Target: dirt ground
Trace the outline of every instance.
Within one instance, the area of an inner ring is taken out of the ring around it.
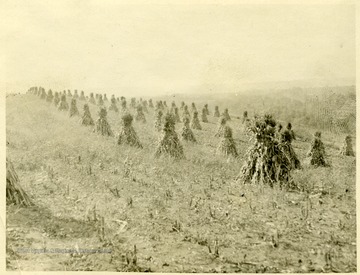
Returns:
[[[355,158],[337,155],[344,137],[323,133],[329,167],[321,168],[310,167],[306,155],[313,130],[293,126],[299,137],[293,144],[304,169],[294,172],[294,181],[308,192],[291,192],[265,186],[243,184],[235,180],[244,161],[246,151],[250,143],[240,119],[230,120],[240,159],[226,158],[215,153],[220,139],[214,136],[217,128],[217,118],[209,116],[209,123],[202,123],[203,130],[193,130],[199,143],[193,144],[183,142],[186,159],[175,161],[165,157],[156,159],[154,154],[159,135],[154,126],[153,109],[146,115],[147,123],[132,122],[144,149],[131,148],[125,145],[117,145],[115,138],[101,136],[93,132],[91,127],[80,126],[80,117],[69,118],[68,112],[61,112],[36,96],[28,94],[7,97],[6,102],[7,155],[13,163],[24,189],[36,205],[27,209],[11,205],[7,207],[6,242],[7,270],[40,271],[92,271],[218,272],[356,272],[356,197]],[[108,120],[114,132],[119,132],[121,125],[120,113],[108,111]],[[89,104],[93,119],[97,120],[97,107]],[[78,107],[81,114],[83,102],[78,101]],[[183,123],[176,124],[178,134]]]

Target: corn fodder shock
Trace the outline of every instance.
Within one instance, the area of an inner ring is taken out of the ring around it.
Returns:
[[[70,109],[69,114],[70,117],[77,116],[79,115],[79,112],[76,104],[76,100],[74,97],[71,101]]]
[[[327,164],[325,160],[325,147],[321,139],[321,132],[315,132],[314,137],[313,141],[312,139],[311,147],[308,153],[307,154],[308,157],[310,157],[310,164],[317,167],[320,166],[327,166]]]
[[[93,126],[95,124],[91,116],[90,110],[88,104],[84,104],[83,111],[84,109],[84,113],[82,117],[82,125],[89,126]]]
[[[340,154],[346,156],[355,156],[355,154],[352,147],[352,140],[351,136],[346,136],[345,140],[344,141],[342,148],[341,146]]]
[[[280,136],[276,134],[276,122],[271,115],[266,115],[262,117],[257,117],[248,124],[247,131],[250,133],[253,143],[248,150],[246,154],[246,160],[241,168],[239,177],[243,182],[269,184],[267,185],[274,186],[277,182],[281,187],[284,186],[292,188],[295,187],[291,174],[292,169],[300,169],[300,163],[297,158],[295,152],[292,148],[291,141],[286,134]]]
[[[234,140],[232,136],[232,130],[229,126],[225,125],[222,134],[222,138],[217,149],[217,152],[226,156],[229,156],[238,157],[238,155],[236,147]]]
[[[167,113],[164,120],[164,125],[162,131],[162,135],[160,138],[155,154],[156,157],[159,157],[161,155],[168,155],[172,157],[177,159],[184,158],[184,151],[177,134],[175,130],[175,122],[173,114]]]
[[[114,135],[109,124],[107,120],[107,112],[105,108],[101,108],[99,112],[99,117],[96,122],[95,132],[99,133],[104,136],[114,136]]]
[[[190,122],[189,118],[185,118],[183,127],[181,131],[181,136],[183,140],[192,142],[196,142],[196,139],[193,132],[190,127]]]
[[[198,113],[196,110],[193,114],[191,122],[191,128],[193,129],[202,130],[202,128],[198,117]]]
[[[66,96],[63,94],[61,97],[60,104],[59,102],[58,110],[63,111],[65,111],[69,109],[69,106],[66,100]]]
[[[6,204],[8,205],[12,204],[24,206],[29,206],[33,205],[29,197],[25,192],[20,185],[20,182],[17,174],[10,160],[6,159]]]
[[[130,114],[126,114],[122,116],[122,128],[118,136],[118,142],[116,143],[120,144],[118,145],[125,144],[135,147],[141,148],[143,147],[133,127],[132,126],[133,116]]]

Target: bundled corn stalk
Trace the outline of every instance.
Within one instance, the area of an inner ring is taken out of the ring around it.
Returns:
[[[210,113],[208,109],[208,104],[205,104],[204,106],[206,114],[206,115],[210,115]]]
[[[346,156],[355,156],[352,146],[352,140],[351,136],[347,135],[344,141],[344,143],[340,151],[340,154]]]
[[[31,87],[31,89],[30,87],[28,91],[32,94],[35,95],[37,94],[37,87]]]
[[[170,113],[174,114],[174,111],[176,107],[176,105],[174,101],[172,101],[170,112]]]
[[[311,157],[310,161],[311,165],[318,166],[327,166],[326,162],[325,161],[325,147],[322,141],[321,140],[321,132],[317,131],[319,132],[315,132],[313,141],[312,141],[310,150],[309,151],[307,154],[308,157]]]
[[[114,135],[108,122],[107,121],[107,112],[105,108],[100,108],[99,115],[99,117],[96,122],[96,129],[95,127],[96,132],[97,132],[104,136],[114,136]]]
[[[192,102],[191,107],[191,113],[197,112],[197,110],[196,106],[194,102]]]
[[[223,132],[222,138],[219,145],[217,149],[217,152],[226,156],[229,156],[238,157],[238,155],[234,140],[232,136],[232,130],[229,126],[225,125]]]
[[[84,93],[84,91],[81,91],[81,94],[79,99],[82,101],[85,101],[86,99]]]
[[[276,127],[276,131],[275,134],[276,138],[280,139],[282,136],[282,132],[283,134],[282,130],[283,128],[282,124],[278,123]]]
[[[131,98],[130,107],[135,109],[136,107],[136,98]]]
[[[43,91],[42,89],[41,96],[40,98],[42,99],[46,99],[47,97],[47,95],[44,89]]]
[[[144,113],[148,113],[148,107],[147,109],[148,103],[145,99],[142,103],[142,105]]]
[[[39,97],[41,97],[42,91],[42,87],[39,87],[36,95]]]
[[[119,145],[124,144],[140,148],[142,148],[142,146],[136,133],[132,125],[133,118],[131,114],[126,114],[122,116],[122,128],[120,133],[119,134],[118,139],[118,143]]]
[[[67,95],[68,97],[72,97],[72,94],[70,90],[68,90]]]
[[[301,165],[300,161],[297,156],[291,144],[293,139],[293,136],[291,132],[292,131],[286,130],[282,132],[281,132],[279,145],[280,149],[286,156],[288,160],[290,160],[291,165],[292,169],[301,169]]]
[[[296,137],[294,131],[292,129],[292,124],[289,122],[287,126],[287,130],[288,130],[291,136],[292,140],[296,140]]]
[[[217,106],[215,106],[214,117],[220,117],[219,107]]]
[[[91,115],[90,111],[89,106],[88,104],[84,104],[83,111],[84,109],[84,113],[82,117],[82,125],[89,126],[93,126],[94,124],[94,122],[91,116]]]
[[[160,99],[160,101],[157,101],[155,106],[155,110],[156,112],[160,110],[163,111],[164,109],[163,103]]]
[[[59,102],[58,110],[62,111],[70,109],[69,108],[69,106],[66,100],[66,96],[63,94],[61,97],[60,104]]]
[[[191,122],[191,128],[194,129],[201,130],[202,128],[200,124],[200,122],[198,117],[198,113],[196,110],[193,114]]]
[[[154,108],[153,102],[152,99],[149,99],[149,108]]]
[[[60,102],[59,93],[57,92],[55,92],[54,100],[53,101],[55,106],[58,106],[59,102]]]
[[[192,142],[196,142],[196,139],[193,132],[190,127],[190,119],[186,117],[183,122],[184,124],[184,125],[181,132],[181,136],[183,140]]]
[[[167,103],[164,99],[163,104],[164,109],[168,109]]]
[[[146,119],[144,113],[143,114],[143,109],[141,105],[138,105],[137,107],[137,111],[136,118],[135,116],[136,121],[142,121],[140,122],[146,123]]]
[[[226,108],[223,113],[222,115],[227,121],[231,120],[230,116],[228,112],[228,109]]]
[[[51,88],[48,92],[46,100],[48,102],[52,102],[54,97]]]
[[[71,101],[70,109],[69,114],[70,117],[77,116],[79,115],[79,112],[76,104],[76,100],[74,97]]]
[[[20,181],[11,161],[6,158],[6,204],[8,205],[12,204],[24,206],[25,207],[33,205],[33,204],[29,197],[25,192],[20,185]]]
[[[41,97],[42,91],[43,88],[41,87],[39,87],[37,92],[37,96]]]
[[[121,101],[121,106],[122,112],[126,112],[127,110],[127,103],[125,98],[122,98]]]
[[[99,94],[98,97],[97,105],[101,107],[102,106],[104,105],[104,102],[101,94]]]
[[[286,137],[280,140],[275,136],[276,128],[276,122],[271,115],[264,115],[266,116],[256,118],[248,125],[247,130],[252,136],[251,139],[255,143],[247,150],[247,159],[241,169],[239,177],[245,182],[248,182],[269,184],[272,188],[276,182],[282,187],[284,185],[290,187],[293,183],[291,176],[291,171],[299,166],[294,165],[297,161],[294,159],[296,156],[291,146],[291,142],[288,141]]]
[[[248,112],[246,111],[244,111],[242,120],[242,124],[243,124],[247,121],[248,117]]]
[[[184,112],[182,111],[184,111],[185,103],[186,102],[182,101],[180,107],[180,111]]]
[[[162,135],[159,141],[155,155],[157,157],[158,157],[163,154],[165,154],[169,155],[174,158],[178,159],[180,158],[184,158],[184,151],[177,134],[175,130],[175,122],[173,114],[167,113],[165,117],[164,126],[163,125]]]
[[[167,105],[166,101],[163,101],[163,111],[164,113],[168,113],[169,111],[169,109]]]
[[[185,118],[189,118],[189,120],[191,116],[190,115],[190,111],[189,113],[188,107],[186,104],[183,109],[183,114],[182,115],[183,121]]]
[[[108,94],[104,93],[104,101],[108,101],[107,95]]]
[[[94,96],[94,94],[92,93],[90,93],[89,103],[94,104],[95,106],[96,102]]]
[[[77,90],[75,90],[74,93],[73,97],[74,99],[78,99],[79,97]]]
[[[178,109],[179,108],[175,107],[174,112],[174,118],[176,123],[182,122],[181,121]]]
[[[113,111],[117,112],[119,111],[117,106],[115,97],[112,97],[111,100],[111,105],[109,107],[109,111]]]
[[[226,120],[224,117],[220,117],[218,125],[217,133],[216,131],[215,137],[219,137],[223,136],[223,134],[226,124],[227,121]]]
[[[207,123],[208,123],[207,115],[207,111],[208,112],[206,108],[204,107],[202,110],[202,122]]]
[[[155,124],[155,128],[157,131],[161,131],[162,125],[162,120],[163,112],[160,110],[158,110],[156,114]]]

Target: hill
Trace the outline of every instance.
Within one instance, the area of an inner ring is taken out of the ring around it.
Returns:
[[[7,155],[12,161],[25,191],[35,203],[35,207],[21,208],[13,205],[7,206],[7,270],[35,270],[58,271],[88,270],[107,271],[200,272],[320,272],[325,271],[356,272],[356,207],[355,158],[337,155],[343,138],[326,131],[323,138],[330,167],[313,168],[306,164],[306,154],[313,129],[293,124],[299,138],[292,144],[303,165],[303,170],[294,173],[294,180],[305,192],[295,192],[251,184],[244,185],[235,180],[245,159],[245,153],[251,142],[239,120],[234,117],[229,123],[233,130],[240,159],[228,159],[215,154],[220,138],[214,137],[218,121],[210,115],[208,124],[202,123],[203,130],[194,130],[199,144],[183,143],[186,158],[176,161],[166,158],[153,158],[159,135],[154,128],[154,115],[151,109],[146,124],[134,122],[134,127],[143,145],[143,150],[117,145],[116,139],[103,137],[80,125],[79,117],[70,119],[67,112],[60,112],[53,106],[33,94],[6,97],[6,112]],[[108,120],[114,132],[118,132],[121,124],[120,114],[109,111]],[[97,118],[97,106],[89,105],[92,117]],[[210,110],[213,111],[216,101],[209,101]],[[177,123],[176,127],[178,134],[182,125]],[[82,114],[82,106],[78,100],[78,108]]]

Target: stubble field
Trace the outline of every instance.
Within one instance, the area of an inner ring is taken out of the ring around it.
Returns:
[[[13,162],[22,186],[35,203],[34,207],[22,208],[13,205],[7,206],[6,247],[8,270],[32,270],[61,271],[80,270],[114,271],[191,272],[356,272],[356,197],[355,158],[338,155],[343,137],[323,132],[323,138],[330,167],[314,168],[307,164],[306,156],[314,130],[292,125],[299,138],[293,142],[294,149],[303,165],[303,170],[293,172],[294,180],[305,192],[292,192],[258,185],[244,184],[235,180],[245,159],[245,154],[251,143],[240,120],[234,116],[230,122],[239,155],[238,159],[228,158],[215,154],[220,138],[215,137],[218,119],[212,116],[214,106],[210,106],[209,123],[202,123],[203,130],[193,130],[199,143],[195,144],[183,142],[186,159],[176,160],[164,157],[157,159],[154,154],[160,133],[154,129],[154,112],[151,108],[146,116],[147,123],[132,122],[143,146],[143,150],[117,144],[115,138],[101,136],[93,132],[93,128],[80,126],[80,117],[70,118],[68,112],[60,112],[51,104],[34,95],[27,94],[6,97],[6,112],[7,157]],[[108,111],[108,120],[115,134],[121,129],[121,113]],[[89,104],[93,120],[97,119],[98,106]],[[127,263],[133,256],[136,245],[136,263]],[[77,105],[81,115],[83,102],[78,101]],[[59,249],[72,250],[72,253],[61,253]],[[177,123],[176,128],[179,133],[183,123]],[[97,253],[82,251],[96,249]],[[58,254],[49,252],[58,248]]]

